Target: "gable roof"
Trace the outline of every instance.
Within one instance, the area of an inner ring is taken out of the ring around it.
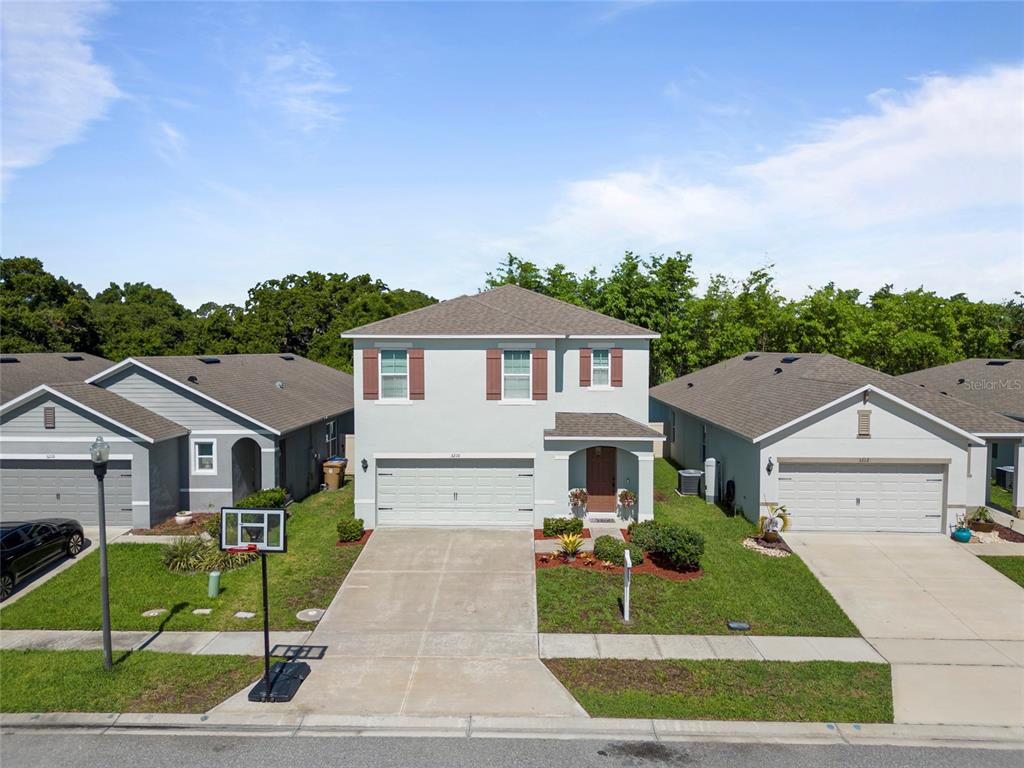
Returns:
[[[943,393],[1019,420],[1024,420],[1024,360],[1000,358],[971,358],[902,375],[900,379],[937,393]]]
[[[82,408],[152,443],[189,434],[186,428],[112,392],[95,385],[75,382],[71,383],[43,384],[4,403],[3,410],[7,411],[41,396],[49,395]]]
[[[44,384],[52,384],[64,382],[81,382],[112,365],[112,361],[86,353],[66,352],[62,353],[3,353],[2,357],[6,362],[0,363],[0,403],[8,401]]]
[[[836,401],[868,388],[890,396],[958,430],[971,435],[1024,433],[1024,424],[950,396],[934,393],[897,378],[833,355],[762,353],[741,355],[652,388],[650,393],[653,398],[755,441]]]
[[[347,338],[370,337],[524,337],[547,338],[582,337],[618,337],[657,338],[658,334],[640,326],[617,319],[513,285],[504,285],[473,295],[464,295],[406,313],[351,329],[342,335]]]
[[[665,439],[664,435],[645,424],[616,413],[555,412],[555,428],[543,430],[546,439],[564,439],[595,438],[660,441]]]
[[[90,382],[99,384],[118,372],[135,365],[245,417],[275,433],[281,434],[353,410],[353,380],[351,375],[296,355],[286,354],[246,354],[210,356],[147,356],[127,359],[91,378]]]

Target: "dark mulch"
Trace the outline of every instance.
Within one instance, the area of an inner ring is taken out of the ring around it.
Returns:
[[[600,562],[590,553],[584,553],[571,562],[554,554],[539,553],[535,555],[536,568],[545,569],[561,567],[569,567],[603,573],[618,574],[624,574],[624,567]],[[634,575],[649,574],[666,580],[680,582],[698,579],[703,576],[703,570],[699,569],[692,571],[679,571],[671,567],[666,563],[650,556],[645,554],[644,562],[631,568]]]
[[[374,529],[366,529],[360,539],[353,541],[338,541],[336,545],[340,547],[353,546],[359,546],[367,543]]]
[[[207,513],[193,513],[191,522],[187,524],[178,524],[172,516],[155,527],[151,528],[135,528],[131,530],[131,535],[145,536],[150,535],[178,535],[183,536],[198,535],[204,531],[208,522],[215,515]]]
[[[754,537],[754,539],[758,545],[764,548],[781,550],[791,553],[794,551],[780,538],[778,541],[769,541],[761,537]]]
[[[558,536],[545,536],[543,533],[543,529],[534,529],[534,540],[554,540],[558,539]],[[589,528],[584,528],[581,534],[583,538],[592,538]]]
[[[1024,534],[997,523],[995,525],[995,530],[1000,538],[1006,541],[1016,543],[1024,543]]]

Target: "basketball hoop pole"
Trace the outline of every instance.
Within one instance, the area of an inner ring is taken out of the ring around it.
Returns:
[[[263,701],[268,702],[271,700],[270,695],[271,691],[270,668],[270,642],[268,594],[267,559],[266,552],[261,550],[260,553],[262,573],[263,605],[264,655],[264,688]]]

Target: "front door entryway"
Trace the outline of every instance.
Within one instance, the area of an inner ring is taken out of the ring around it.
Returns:
[[[612,513],[616,511],[616,463],[617,453],[615,448],[604,446],[587,448],[587,484],[588,502],[587,507],[589,512]]]

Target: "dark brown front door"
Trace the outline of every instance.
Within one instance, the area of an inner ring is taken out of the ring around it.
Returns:
[[[616,512],[616,449],[609,447],[594,447],[587,449],[587,472],[588,512]]]

